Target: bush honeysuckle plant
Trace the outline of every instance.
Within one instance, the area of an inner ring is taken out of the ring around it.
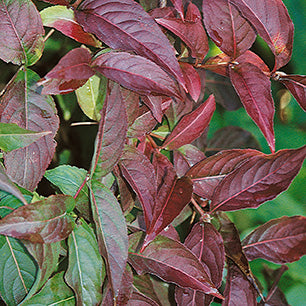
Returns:
[[[208,305],[213,302],[225,305],[288,305],[278,283],[288,263],[299,260],[306,252],[306,218],[302,216],[283,217],[271,220],[257,227],[241,241],[239,233],[225,212],[258,207],[287,189],[302,166],[306,153],[306,146],[276,151],[273,121],[275,108],[271,90],[271,80],[281,83],[288,89],[302,108],[306,111],[305,76],[286,74],[280,70],[291,60],[294,27],[287,10],[281,0],[205,0],[199,1],[177,0],[165,1],[149,0],[50,0],[41,12],[31,0],[0,0],[0,60],[20,68],[0,95],[0,144],[1,152],[0,177],[0,296],[5,305]],[[66,164],[57,165],[47,170],[55,154],[56,146],[55,138],[62,125],[57,114],[59,96],[74,92],[81,110],[98,127],[90,166],[86,169]],[[218,102],[227,112],[243,106],[265,138],[271,152],[264,155],[251,135],[253,145],[243,143],[244,129],[230,127],[218,131],[212,143],[206,141],[207,130]],[[76,41],[70,51],[43,77],[34,71],[44,51],[44,44],[55,30]],[[279,269],[271,272],[267,288],[252,273],[249,262],[259,258],[281,265]],[[274,65],[270,68],[251,48],[257,36],[261,37],[274,55]],[[37,186],[44,176],[55,189],[54,194],[46,197],[38,194]],[[209,50],[218,46],[220,53],[209,57]],[[242,139],[234,149],[230,142]]]

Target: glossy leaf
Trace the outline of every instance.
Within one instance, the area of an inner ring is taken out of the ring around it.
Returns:
[[[94,75],[94,72],[89,65],[91,61],[91,55],[88,49],[82,48],[75,48],[66,54],[58,63],[38,84],[43,85],[42,94],[63,94],[71,92],[84,85],[89,78]]]
[[[294,27],[287,10],[282,1],[274,0],[255,1],[249,0],[230,0],[231,3],[235,5],[244,17],[251,23],[258,33],[266,42],[274,54],[275,56],[275,64],[274,71],[288,63],[291,57],[293,44],[293,35]],[[273,18],[267,18],[267,16],[273,16]]]
[[[28,293],[35,280],[37,269],[36,265],[33,259],[18,240],[13,238],[0,235],[0,254],[1,252],[0,261],[0,291],[1,297],[8,306],[18,305]]]
[[[271,93],[271,86],[269,78],[265,73],[256,66],[250,63],[243,63],[235,66],[229,70],[231,81],[243,104],[248,114],[260,129],[265,137],[272,152],[275,152],[275,139],[273,126],[274,112],[275,112],[273,99]]]
[[[92,64],[93,68],[94,69],[108,78],[131,90],[135,91],[141,94],[148,95],[155,93],[164,95],[180,97],[177,84],[175,82],[164,70],[152,61],[140,56],[135,55],[125,52],[116,52],[112,51],[101,55],[94,60]]]
[[[156,22],[169,30],[179,37],[184,41],[191,52],[191,56],[198,59],[200,61],[202,61],[206,55],[209,49],[207,36],[203,26],[202,21],[201,15],[198,9],[195,4],[189,3],[184,21],[180,19],[176,18],[157,18]]]
[[[81,24],[86,31],[95,34],[101,40],[110,47],[114,49],[119,49],[127,51],[132,51],[151,60],[163,68],[171,74],[184,86],[184,79],[178,63],[175,56],[174,51],[167,38],[156,24],[153,18],[144,11],[141,5],[132,0],[84,0],[75,13],[77,21]]]
[[[193,166],[185,175],[188,176],[192,179],[194,186],[194,192],[204,198],[212,199],[214,191],[219,182],[223,180],[226,175],[232,171],[241,164],[246,161],[253,156],[255,156],[262,153],[254,150],[225,150],[227,151],[222,151],[212,156],[201,161]]]
[[[200,136],[208,125],[215,109],[215,104],[214,97],[210,96],[204,103],[200,105],[197,109],[186,115],[181,119],[172,132],[166,139],[162,147],[171,150],[176,149],[180,147],[193,141]]]
[[[123,101],[119,84],[113,84],[109,89],[101,113],[101,118],[95,143],[95,150],[93,160],[92,158],[91,175],[93,176],[98,180],[110,172],[121,157],[124,148],[128,124],[124,101]]]
[[[223,301],[222,306],[228,306],[233,305],[238,306],[242,306],[246,305],[251,306],[256,306],[257,304],[256,300],[257,296],[257,292],[252,285],[243,274],[240,270],[235,264],[231,263],[228,268],[228,272],[226,281],[226,285],[224,293],[225,300]]]
[[[26,306],[40,306],[42,302],[46,305],[58,305],[62,304],[66,306],[72,306],[76,305],[75,297],[73,291],[67,285],[64,280],[64,271],[56,274],[51,278],[48,281],[42,289],[42,290],[28,300],[19,305]]]
[[[204,268],[195,255],[191,252],[183,245],[176,241],[163,236],[158,236],[154,241],[150,243],[144,251],[140,254],[132,252],[129,253],[129,261],[138,274],[149,273],[157,276],[165,281],[174,283],[184,288],[191,288],[209,294],[216,296],[222,299],[222,297],[212,283]]]
[[[0,123],[0,149],[6,152],[12,151],[20,148],[25,147],[33,143],[42,137],[50,134],[53,132],[36,132],[29,130],[21,128],[14,123]]]
[[[10,0],[4,0],[0,2],[0,58],[8,63],[11,62],[16,65],[20,65],[24,64],[28,66],[35,64],[41,56],[43,51],[44,45],[43,37],[44,31],[40,15],[32,1],[28,0],[22,0],[18,1]]]
[[[61,32],[65,35],[81,43],[93,46],[98,48],[102,48],[102,43],[98,40],[91,34],[84,31],[80,24],[79,25],[75,19],[74,12],[72,9],[65,6],[57,5],[59,6],[54,6],[48,7],[40,12],[41,17],[44,26],[51,27]]]
[[[65,274],[65,280],[69,286],[73,289],[76,295],[76,305],[98,305],[102,300],[102,286],[105,276],[104,264],[101,256],[99,253],[98,244],[93,231],[85,221],[81,219],[81,224],[77,225],[71,234],[68,238],[68,268]]]
[[[205,27],[209,35],[219,48],[233,59],[242,54],[251,47],[255,40],[256,34],[253,28],[247,20],[243,18],[237,8],[231,4],[229,0],[218,0],[214,1],[204,0],[202,5],[203,7],[203,16]]]
[[[225,179],[216,187],[212,201],[211,206],[212,211],[221,210],[226,211],[247,208],[256,208],[261,204],[276,197],[279,194],[288,188],[292,180],[296,176],[300,169],[306,156],[306,146],[296,149],[281,150],[275,154],[267,155],[262,154],[253,157],[227,175]]]
[[[51,131],[52,133],[41,138],[34,143],[26,147],[15,150],[5,155],[4,160],[8,176],[15,182],[27,189],[33,191],[42,177],[53,157],[55,150],[56,143],[53,139],[58,129],[59,120],[56,114],[55,105],[53,99],[47,96],[43,96],[37,93],[37,89],[35,84],[39,79],[38,75],[30,70],[24,68],[17,73],[7,87],[5,92],[1,98],[0,109],[0,121],[4,123],[15,123],[20,127],[32,130],[38,132],[47,131]]]
[[[289,217],[285,216],[278,219],[271,220],[252,231],[242,242],[244,252],[249,260],[253,260],[257,258],[263,258],[278,264],[296,261],[302,256],[306,254],[306,218],[301,216]]]
[[[74,222],[73,218],[67,214],[73,210],[75,203],[73,197],[62,195],[54,195],[44,200],[35,202],[18,208],[4,218],[0,220],[0,233],[6,235],[21,239],[25,239],[35,243],[51,243],[65,239],[71,232],[73,230]]]
[[[152,165],[146,156],[142,154],[136,149],[132,147],[126,147],[122,156],[120,164],[120,168],[123,176],[125,178],[136,193],[142,206],[146,223],[146,227],[149,228],[151,222],[153,217],[153,213],[156,201],[157,195],[157,187],[155,171]]]
[[[126,263],[128,255],[128,241],[126,223],[120,206],[116,198],[111,191],[98,181],[91,181],[91,198],[92,210],[98,241],[100,254],[107,260],[108,279],[110,280],[113,292],[116,298],[118,296],[123,274],[126,268]]]

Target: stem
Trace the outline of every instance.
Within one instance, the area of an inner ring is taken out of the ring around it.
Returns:
[[[97,122],[74,122],[76,123],[71,123],[70,125],[71,127],[76,126],[83,126],[87,125],[85,126],[92,125],[96,125],[99,123]]]
[[[44,38],[44,42],[46,42],[55,31],[54,29],[51,29]]]
[[[153,139],[150,135],[148,135],[146,136],[153,148],[153,149],[157,149],[158,150],[159,149],[157,145]]]
[[[268,301],[272,296],[277,288],[277,286],[279,282],[281,277],[286,270],[288,270],[288,267],[286,265],[282,265],[280,269],[272,286],[266,298],[266,301]]]
[[[79,194],[80,193],[82,189],[85,185],[89,179],[89,178],[87,175],[83,182],[81,186],[79,188],[74,196],[74,199],[76,199]]]
[[[211,218],[210,215],[204,212],[201,207],[195,200],[192,196],[191,201],[191,202],[194,206],[201,216],[201,220],[205,222],[210,222]]]
[[[152,133],[148,134],[153,137],[157,138],[161,140],[165,140],[165,137]]]

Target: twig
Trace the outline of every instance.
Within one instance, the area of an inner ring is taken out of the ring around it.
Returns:
[[[44,38],[44,42],[46,42],[55,31],[54,29],[51,29]]]

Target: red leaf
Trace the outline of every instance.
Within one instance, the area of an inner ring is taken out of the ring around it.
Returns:
[[[296,149],[281,150],[274,154],[267,155],[263,154],[258,155],[251,158],[244,163],[229,174],[219,183],[215,190],[211,205],[211,212],[218,210],[228,211],[246,208],[255,208],[265,202],[274,198],[289,187],[290,183],[300,170],[306,155],[306,146]]]
[[[225,53],[221,53],[211,58],[208,58],[204,65],[202,67],[209,70],[219,74],[223,76],[228,76],[228,67],[231,61],[231,58],[227,55]]]
[[[205,102],[200,105],[197,109],[186,115],[182,118],[172,132],[166,139],[161,148],[166,148],[170,150],[176,149],[180,147],[193,141],[200,136],[208,125],[215,109],[215,101],[213,96],[211,95]]]
[[[274,54],[275,56],[275,64],[274,71],[288,63],[291,57],[293,44],[293,35],[294,27],[287,10],[282,1],[276,0],[265,0],[261,1],[245,0],[230,0],[231,3],[235,5],[242,14],[254,27],[258,33],[266,42]]]
[[[257,306],[257,300],[256,302],[257,295],[256,291],[249,281],[247,279],[240,270],[235,264],[229,263],[228,272],[226,281],[226,285],[224,293],[225,300],[223,301],[222,306],[233,306],[231,305],[240,306],[246,306],[244,305],[253,306]]]
[[[191,52],[191,56],[198,59],[200,61],[202,61],[206,55],[209,49],[207,36],[203,26],[202,21],[201,15],[197,7],[193,3],[189,3],[189,5],[187,9],[185,21],[177,18],[157,18],[156,22],[172,32],[179,37],[184,41]]]
[[[68,3],[72,1],[69,0],[40,0],[38,1],[42,1],[58,5],[65,5],[63,6],[68,5],[70,4]]]
[[[0,2],[0,39],[1,43],[0,48],[0,58],[8,63],[11,62],[14,64],[19,65],[25,64],[27,66],[33,65],[41,57],[44,46],[43,35],[44,35],[44,31],[40,15],[32,1],[14,1],[6,0]]]
[[[0,234],[14,237],[15,238],[28,240],[34,243],[51,243],[65,239],[72,232],[74,225],[74,219],[67,214],[72,211],[75,205],[75,201],[71,196],[61,195],[53,195],[41,201],[38,201],[18,208],[4,218],[0,220]]]
[[[241,100],[241,101],[249,115],[260,129],[265,137],[272,152],[275,152],[275,141],[273,125],[274,107],[273,99],[271,93],[271,85],[269,77],[256,66],[250,63],[242,63],[232,67],[229,72],[231,81]]]
[[[128,127],[127,118],[125,107],[121,94],[120,86],[116,83],[111,86],[109,86],[108,93],[103,105],[103,108],[101,112],[101,118],[95,144],[95,150],[92,162],[91,173],[98,181],[102,177],[111,172],[114,166],[118,161],[123,151],[125,143],[127,130]]]
[[[270,70],[268,66],[265,63],[258,55],[253,52],[249,50],[246,51],[246,52],[239,56],[236,60],[239,64],[245,63],[249,63],[257,67],[268,76],[270,77]]]
[[[8,123],[15,123],[20,127],[39,132],[44,131],[52,131],[52,133],[41,138],[27,147],[18,149],[8,153],[4,157],[7,173],[11,180],[23,187],[29,190],[34,190],[41,179],[52,159],[55,151],[56,144],[54,138],[58,128],[59,121],[56,112],[54,102],[51,97],[43,96],[37,93],[37,88],[36,83],[39,79],[39,76],[31,70],[24,69],[19,71],[14,77],[7,87],[5,92],[1,98],[0,109],[0,114],[1,122]]]
[[[184,21],[184,12],[183,1],[181,0],[171,0],[172,3],[175,9],[176,9],[180,16],[183,21]]]
[[[139,104],[140,96],[136,93],[125,88],[121,87],[121,95],[125,104],[127,115],[128,121],[128,125],[131,126],[134,122],[138,116],[139,112]]]
[[[257,258],[262,258],[275,263],[280,264],[296,261],[302,256],[306,254],[306,218],[301,216],[288,217],[284,216],[282,218],[271,220],[252,231],[242,242],[245,254],[249,260],[253,260]]]
[[[154,118],[160,123],[161,123],[163,114],[162,107],[162,103],[165,97],[159,96],[147,95],[149,96],[143,96],[142,99],[143,103],[149,108]]]
[[[159,304],[150,298],[137,291],[133,291],[132,295],[127,305],[130,306],[158,306]]]
[[[153,62],[140,56],[133,55],[125,52],[108,52],[100,56],[93,61],[93,68],[110,79],[117,82],[123,86],[129,89],[145,95],[151,95],[152,93],[180,97],[177,85],[173,79],[157,65]]]
[[[185,175],[188,176],[192,179],[194,186],[194,192],[204,198],[212,199],[213,193],[219,182],[223,180],[225,176],[248,159],[261,153],[257,151],[253,150],[225,150],[227,151],[222,151],[194,165]]]
[[[126,147],[121,158],[120,167],[123,177],[125,178],[136,193],[138,197],[143,208],[146,226],[148,228],[152,220],[154,208],[156,203],[157,191],[155,170],[150,162],[147,157],[142,154],[136,149],[132,147]]]
[[[306,76],[300,75],[283,75],[283,72],[280,76],[279,81],[284,84],[294,97],[300,105],[305,112],[306,110]]]
[[[132,295],[133,291],[133,286],[132,288],[133,282],[133,273],[131,268],[127,263],[125,271],[122,277],[121,285],[118,296],[117,300],[117,304],[120,306],[123,305],[127,305]]]
[[[174,51],[167,38],[156,24],[151,16],[144,11],[141,5],[132,0],[84,0],[75,13],[78,22],[82,25],[86,32],[93,33],[110,47],[114,49],[119,49],[128,51],[132,51],[151,60],[162,67],[179,81],[184,88],[185,85],[183,76],[178,63],[176,59]]]
[[[191,288],[217,297],[223,299],[223,298],[212,283],[204,268],[195,255],[191,252],[181,243],[163,236],[158,236],[154,241],[150,243],[146,249],[140,254],[132,252],[129,253],[129,261],[137,272],[138,274],[149,273],[153,274],[165,281],[174,283],[184,288]]]
[[[94,72],[89,65],[91,61],[91,54],[87,49],[83,48],[76,48],[67,53],[59,62],[38,84],[44,86],[42,92],[44,94],[63,94],[71,92],[82,86],[86,83],[87,79],[94,75]]]
[[[242,17],[236,7],[231,4],[229,0],[214,0],[216,1],[203,0],[203,17],[206,29],[209,35],[219,48],[225,53],[234,59],[251,47],[255,40],[256,34],[254,30],[248,21]]]

